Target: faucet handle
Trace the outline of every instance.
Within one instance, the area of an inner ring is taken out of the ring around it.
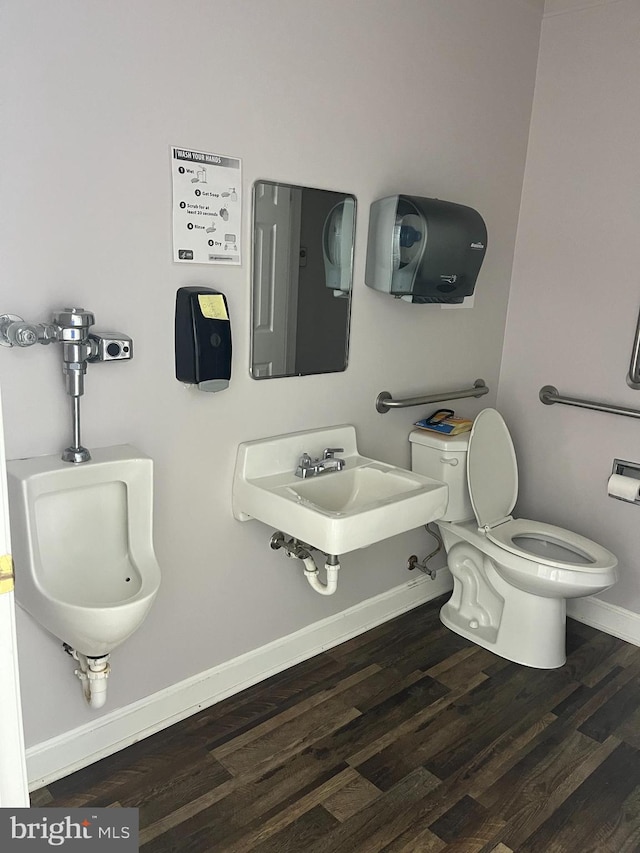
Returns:
[[[343,447],[338,448],[325,448],[323,451],[323,460],[330,459],[334,458],[334,453],[341,453],[345,451]]]
[[[300,456],[298,464],[294,475],[302,478],[309,476],[309,473],[314,471],[314,462],[308,453],[305,452]]]

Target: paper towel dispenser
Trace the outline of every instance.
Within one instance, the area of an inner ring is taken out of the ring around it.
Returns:
[[[394,195],[376,201],[371,204],[365,282],[368,286],[409,302],[452,304],[460,303],[473,294],[477,278],[486,252],[487,236],[486,226],[480,214],[471,207],[436,199],[405,195]]]
[[[323,228],[322,239],[326,286],[334,290],[334,296],[347,297],[351,290],[353,250],[355,223],[355,201],[353,197],[347,196],[333,207],[327,216]]]

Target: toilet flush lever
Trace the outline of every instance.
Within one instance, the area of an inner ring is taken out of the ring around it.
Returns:
[[[457,466],[459,464],[459,460],[455,458],[440,457],[440,462],[444,464],[447,464],[453,467]]]

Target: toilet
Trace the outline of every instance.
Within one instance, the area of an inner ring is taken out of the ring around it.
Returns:
[[[511,661],[537,668],[555,668],[565,664],[566,599],[596,594],[612,586],[617,580],[617,558],[606,548],[576,533],[546,523],[514,518],[511,514],[517,500],[518,474],[514,447],[505,421],[495,409],[484,409],[476,418],[471,432],[451,437],[420,429],[410,433],[412,470],[447,483],[449,498],[446,512],[437,523],[443,539],[454,584],[453,593],[440,612],[441,622],[453,631]]]
[[[105,656],[137,630],[152,606],[160,584],[160,569],[154,553],[152,541],[153,487],[153,461],[129,444],[92,450],[92,460],[81,464],[64,462],[56,455],[7,461],[12,546],[15,569],[15,593],[18,603],[47,630],[81,655],[92,658]]]

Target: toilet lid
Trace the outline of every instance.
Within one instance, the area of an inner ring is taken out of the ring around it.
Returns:
[[[480,528],[492,527],[509,518],[517,500],[518,488],[518,476],[515,452],[509,431],[501,415],[495,409],[489,408],[484,410],[476,417],[470,434],[467,457],[467,474],[470,499]]]

